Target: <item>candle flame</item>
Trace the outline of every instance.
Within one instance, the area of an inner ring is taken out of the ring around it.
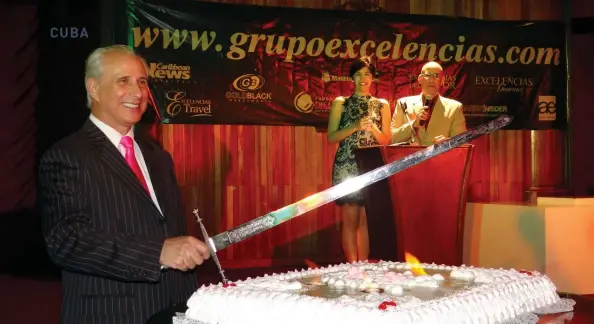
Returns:
[[[314,269],[319,268],[319,266],[314,262],[308,259],[305,259],[304,261],[305,263],[309,268]]]
[[[426,273],[423,268],[422,268],[418,259],[413,255],[411,253],[405,252],[405,260],[407,264],[411,265],[411,272],[417,276],[422,275],[426,275]]]
[[[319,268],[319,265],[312,261],[308,259],[304,259],[305,264],[310,268],[313,269]],[[321,276],[315,276],[311,279],[311,283],[314,284],[320,284],[321,280]]]

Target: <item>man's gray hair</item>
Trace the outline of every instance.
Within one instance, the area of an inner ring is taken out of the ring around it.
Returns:
[[[103,72],[103,58],[105,54],[115,52],[137,56],[143,63],[148,73],[148,67],[144,59],[135,53],[132,49],[127,46],[123,45],[114,45],[110,46],[98,48],[91,52],[86,61],[85,68],[85,87],[87,94],[87,105],[90,109],[92,105],[92,99],[89,92],[87,85],[88,80],[92,78],[96,79],[100,78]]]

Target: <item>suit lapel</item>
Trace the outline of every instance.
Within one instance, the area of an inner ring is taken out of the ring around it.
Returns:
[[[108,169],[115,173],[116,177],[114,178],[120,180],[136,194],[141,200],[150,205],[158,215],[161,215],[159,211],[153,202],[150,196],[143,187],[138,179],[128,165],[119,151],[100,129],[94,125],[92,121],[88,120],[85,125],[89,139],[94,147],[101,161],[106,165]],[[154,178],[151,174],[151,180]]]
[[[163,169],[163,163],[160,163],[157,153],[151,146],[142,139],[138,139],[137,142],[142,152],[149,174],[154,191],[162,213],[163,218],[169,208],[167,196],[167,185],[164,180],[167,173],[167,171]]]
[[[430,119],[424,128],[422,128],[421,141],[423,143],[427,142],[427,138],[431,132],[432,128],[431,127],[432,124],[435,124],[434,119],[435,119],[435,115],[438,110],[438,106],[440,106],[440,98],[438,98],[432,111]],[[418,99],[421,107],[424,105],[423,99],[421,94]]]
[[[444,135],[440,133],[439,125],[444,125],[442,120],[445,115],[445,107],[440,96],[437,100],[433,109],[432,114],[425,133],[426,137],[430,136],[429,141],[433,141],[434,137],[440,135]]]
[[[414,100],[412,101],[413,109],[414,112],[417,116],[421,111],[424,103],[423,102],[422,94],[420,94],[415,97],[411,98]],[[420,127],[418,131],[418,139],[420,143],[423,143],[426,136],[426,135],[428,128],[422,127]]]
[[[423,103],[422,96],[420,93],[414,100],[413,104],[415,108],[414,109],[415,113],[418,114],[421,110],[423,106]]]

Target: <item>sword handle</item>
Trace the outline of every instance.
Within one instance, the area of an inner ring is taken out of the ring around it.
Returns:
[[[208,234],[204,225],[203,224],[202,219],[199,215],[199,213],[198,209],[194,209],[193,212],[196,218],[199,225],[205,241],[210,251],[212,257],[216,265],[221,276],[223,284],[228,282],[228,280],[224,275],[224,271],[221,266],[212,240]]]

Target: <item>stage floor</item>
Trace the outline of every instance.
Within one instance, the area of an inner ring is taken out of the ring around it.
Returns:
[[[59,324],[61,297],[60,277],[54,273],[48,274],[19,275],[14,270],[15,274],[0,273],[0,323],[21,324]],[[258,268],[236,269],[226,269],[225,274],[230,280],[244,279],[248,277],[254,277],[274,272],[284,272],[294,270],[298,267],[291,267]],[[200,285],[220,282],[220,278],[212,262],[208,262],[197,274]],[[306,267],[305,263],[300,268]]]

